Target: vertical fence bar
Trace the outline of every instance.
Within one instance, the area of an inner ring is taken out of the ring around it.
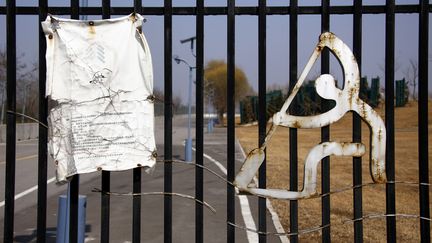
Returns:
[[[39,124],[38,156],[38,179],[37,226],[37,242],[39,243],[46,242],[46,229],[47,185],[47,152],[48,132],[47,128]],[[39,25],[39,121],[43,124],[47,124],[48,106],[47,100],[45,96],[46,81],[46,68],[45,51],[46,53],[45,35],[40,24]],[[45,20],[47,16],[48,0],[39,0],[39,23]]]
[[[330,197],[331,196],[327,195],[322,198],[322,225],[325,226],[322,231],[322,242],[331,242],[330,225]],[[330,192],[330,159],[331,158],[327,157],[322,160],[321,166],[322,186],[322,193],[324,194]],[[321,32],[325,32],[330,30],[330,15],[329,11],[330,5],[330,0],[322,0],[321,27]],[[321,73],[327,74],[330,70],[329,55],[329,51],[326,47],[322,52],[321,61]],[[330,126],[326,126],[321,128],[321,142],[325,142],[330,140]],[[325,101],[321,104],[321,108],[325,110],[330,105]]]
[[[394,53],[395,47],[395,43],[394,39],[395,35],[395,0],[386,0],[386,30],[385,39],[386,43],[385,58],[385,120],[387,133],[386,144],[386,172],[388,181],[395,181],[395,162],[394,157],[395,153],[394,130],[394,69],[395,57]],[[386,214],[395,214],[396,211],[395,206],[395,183],[388,183],[386,186]],[[386,218],[387,232],[387,242],[396,242],[396,220],[394,216],[389,216]]]
[[[142,11],[142,0],[134,0],[134,12],[137,13],[141,13]]]
[[[69,214],[69,241],[70,243],[74,243],[78,242],[78,208],[79,186],[79,175],[74,175],[69,183],[70,183],[70,190],[69,199],[70,203]]]
[[[290,93],[295,85],[297,81],[298,69],[298,0],[290,0],[290,20],[289,57],[290,69],[289,78],[289,87]],[[290,169],[289,167],[290,175],[290,191],[298,191],[298,149],[297,145],[298,141],[298,134],[296,128],[289,128],[289,147]],[[298,201],[293,199],[290,203],[290,233],[298,233]],[[294,243],[298,243],[298,235],[294,234],[290,238],[290,242]]]
[[[132,221],[132,243],[136,243],[140,242],[141,236],[141,195],[134,195],[132,204],[133,208]],[[133,169],[133,194],[137,193],[137,194],[141,193],[141,168],[139,167]]]
[[[164,159],[168,161],[172,160],[172,84],[172,0],[164,0],[164,51],[165,55],[164,64],[164,75],[165,79],[164,88],[164,101],[165,105],[164,110]],[[164,242],[168,243],[172,242],[172,197],[168,195],[164,195]],[[172,193],[172,163],[164,163],[164,192]]]
[[[419,96],[418,107],[418,118],[419,124],[418,128],[419,168],[419,182],[426,184],[421,184],[419,190],[420,212],[420,216],[426,218],[430,218],[429,191],[429,166],[428,147],[429,149],[428,138],[429,135],[428,130],[428,52],[429,48],[428,44],[429,36],[429,17],[428,6],[429,1],[425,0],[420,0],[419,27],[419,45],[418,53],[419,73],[418,78],[419,82],[418,91]],[[423,219],[420,220],[421,238],[421,242],[430,242],[430,221]]]
[[[235,0],[227,0],[228,9],[227,22],[227,168],[228,166],[227,175],[228,182],[233,182],[235,174],[235,102]],[[233,186],[227,183],[227,221],[235,224],[235,191]],[[231,225],[227,225],[227,242],[235,242],[235,228]]]
[[[132,204],[133,208],[132,221],[132,243],[136,243],[140,242],[141,236],[141,195],[134,195]],[[141,193],[141,168],[139,167],[133,169],[133,193],[137,194]]]
[[[203,165],[204,141],[203,127],[204,99],[204,48],[204,0],[197,0],[196,25],[196,38],[197,43],[196,58],[196,150],[195,159],[197,165]],[[203,218],[203,206],[199,203],[195,203],[195,242],[204,242]],[[203,176],[203,169],[200,167],[195,167],[195,197],[200,201],[204,201],[204,194],[203,189],[204,185]]]
[[[6,37],[7,53],[7,74],[7,110],[12,112],[7,112],[6,151],[5,189],[4,225],[4,242],[13,242],[14,224],[14,208],[15,186],[15,179],[16,159],[15,155],[16,149],[16,119],[15,114],[11,113],[16,111],[16,4],[15,0],[8,0],[7,3],[6,23],[7,27]]]
[[[133,209],[132,218],[132,242],[135,243],[139,243],[141,239],[141,195],[135,195],[133,196],[132,205]],[[133,169],[133,193],[137,193],[137,194],[141,193],[142,189],[141,187],[142,179],[142,169],[143,168],[139,167]],[[134,12],[137,13],[141,13],[142,9],[142,0],[134,0]]]
[[[110,238],[110,196],[106,193],[102,193],[101,196],[101,242],[108,243]],[[103,192],[110,192],[110,175],[111,175],[109,171],[102,171],[101,186]],[[102,0],[102,19],[109,19],[111,15],[111,0]]]
[[[78,239],[78,208],[79,186],[79,176],[78,174],[73,176],[71,181],[69,182],[70,184],[70,190],[69,199],[70,203],[69,214],[69,242],[72,243],[76,243]],[[79,0],[71,0],[71,18],[74,19],[78,20],[80,15],[79,10]]]
[[[362,0],[355,0],[354,3],[353,28],[353,52],[358,64],[361,78],[362,45]],[[354,220],[358,219],[362,217],[362,189],[360,186],[362,183],[362,161],[361,157],[353,157],[353,186],[359,186],[353,189]],[[361,143],[362,132],[361,129],[361,117],[357,113],[353,113],[353,142]],[[354,222],[354,242],[359,243],[363,242],[363,220],[359,220]]]
[[[259,107],[259,136],[258,140],[260,146],[263,144],[266,136],[267,115],[266,102],[266,0],[259,0],[258,32],[259,33],[258,40],[258,91],[259,99],[258,97]],[[266,217],[266,198],[258,197],[258,230],[261,232],[267,232]],[[262,164],[259,169],[259,183],[258,181],[259,188],[266,188],[266,159]],[[268,242],[265,234],[259,234],[259,242],[262,243]]]

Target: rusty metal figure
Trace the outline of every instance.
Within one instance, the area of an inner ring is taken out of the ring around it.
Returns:
[[[306,158],[304,172],[304,181],[302,191],[289,191],[281,189],[260,189],[249,185],[265,158],[264,150],[278,126],[297,128],[317,128],[329,125],[339,120],[349,111],[359,114],[364,122],[369,126],[371,134],[370,139],[370,174],[375,183],[386,183],[385,162],[386,130],[382,119],[369,105],[359,98],[360,82],[359,68],[355,58],[349,47],[333,33],[326,32],[321,34],[317,45],[290,95],[285,102],[280,111],[274,114],[272,120],[272,125],[268,132],[264,142],[261,147],[253,150],[249,153],[242,167],[236,177],[234,183],[241,191],[264,197],[293,200],[310,197],[316,194],[317,174],[317,166],[321,159],[329,155],[361,157],[365,152],[365,146],[360,143],[344,142],[346,143],[330,142],[321,143],[312,148]],[[316,79],[315,86],[317,92],[321,97],[336,101],[335,107],[325,113],[311,116],[296,116],[289,114],[288,108],[302,85],[307,75],[324,48],[328,48],[340,60],[344,73],[344,88],[340,89],[336,87],[335,79],[330,74],[323,74]]]

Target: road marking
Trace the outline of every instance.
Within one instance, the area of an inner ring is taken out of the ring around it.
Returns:
[[[242,195],[238,195],[238,196],[240,203],[240,207],[242,216],[244,220],[245,224],[246,227],[251,229],[256,230],[256,225],[252,216],[252,213],[250,208],[248,199],[246,196]],[[227,175],[227,170],[221,163],[210,156],[204,153],[203,152],[203,156],[212,162],[226,175]],[[250,231],[246,231],[248,240],[250,242],[258,242],[258,235],[255,233]],[[238,190],[239,189],[235,188],[237,194],[238,194]],[[192,147],[193,150],[196,151],[196,149]]]
[[[16,161],[19,161],[31,159],[38,157],[38,156],[36,153],[35,155],[31,155],[23,157],[17,158],[16,157]],[[1,161],[0,164],[1,165],[6,163],[6,161]]]
[[[29,194],[38,189],[38,185],[36,185],[18,194],[16,194],[14,199],[16,202],[16,200],[25,196]],[[51,178],[47,180],[47,185],[55,181],[57,179],[54,177]],[[5,205],[5,201],[1,201],[3,202],[0,202],[0,208],[4,206]]]
[[[271,202],[270,200],[266,200],[266,205],[269,212],[270,212],[273,223],[277,232],[277,233],[284,234],[286,233],[283,227],[277,214],[272,206]],[[283,243],[288,243],[290,242],[287,236],[285,235],[279,235],[280,241]],[[246,158],[246,156],[245,152],[240,144],[238,140],[236,140],[236,141],[239,146],[243,156],[243,158]],[[258,185],[256,176],[255,178],[254,176],[254,182],[257,186]]]
[[[253,218],[248,199],[245,195],[238,195],[238,196],[240,203],[240,207],[241,211],[245,224],[246,227],[250,229],[256,230],[256,225]],[[258,234],[250,231],[246,231],[248,240],[250,242],[258,242]],[[236,189],[236,193],[238,193],[237,187]]]
[[[285,231],[281,223],[278,215],[273,208],[270,200],[267,200],[266,206],[271,215],[272,220],[274,224],[275,228],[278,233],[285,234]],[[288,243],[290,242],[287,236],[285,235],[279,235],[279,237],[281,241],[281,243]]]

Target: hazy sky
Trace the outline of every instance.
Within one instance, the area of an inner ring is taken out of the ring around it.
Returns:
[[[278,85],[285,86],[288,82],[289,72],[289,16],[267,16],[267,86]],[[384,82],[385,24],[385,14],[373,15],[363,15],[363,37],[362,74],[370,77],[381,76],[381,86]],[[251,85],[257,91],[258,81],[258,16],[236,16],[236,64],[245,71]],[[396,40],[395,45],[396,63],[400,66],[395,75],[396,80],[404,77],[404,72],[410,59],[417,60],[418,50],[418,14],[396,14]],[[163,49],[163,16],[146,16],[147,21],[144,25],[144,32],[151,48],[154,68],[155,87],[163,89],[164,78],[163,65],[164,58]],[[205,16],[205,62],[214,59],[226,59],[226,16]],[[37,37],[38,23],[38,16],[17,16],[17,27],[21,29],[17,34],[17,53],[26,55],[22,59],[26,62],[36,62],[38,53],[38,41]],[[298,53],[300,73],[313,50],[319,36],[321,23],[319,15],[300,16],[299,17]],[[178,55],[194,66],[195,60],[190,53],[190,46],[178,41],[195,35],[195,16],[173,16],[173,54]],[[353,24],[352,15],[331,16],[330,29],[352,48]],[[184,65],[173,62],[173,72],[174,92],[185,100],[187,96],[188,68]],[[5,16],[0,16],[0,48],[5,48],[6,31]],[[332,57],[331,73],[341,81],[341,69]],[[195,0],[173,0],[173,6],[195,6]],[[133,0],[111,0],[113,6],[133,6]],[[257,0],[236,0],[237,6],[257,6]],[[163,0],[143,0],[143,6],[163,6]],[[226,6],[226,0],[206,0],[206,6]],[[36,6],[38,1],[22,0],[17,0],[17,6]],[[69,6],[69,1],[59,0],[49,0],[50,6]],[[299,5],[308,5],[317,6],[321,4],[319,0],[299,0]],[[289,4],[289,0],[269,0],[268,5],[280,6]],[[363,0],[364,5],[385,5],[385,0]],[[341,0],[332,0],[331,5],[351,5],[353,1]],[[395,1],[401,4],[417,4],[418,0]],[[90,6],[100,6],[101,0],[88,0]],[[313,69],[309,76],[314,77],[319,73],[319,69]],[[89,16],[89,19],[99,19],[101,16]],[[5,6],[5,0],[0,0],[0,6]],[[432,24],[428,24],[431,33]],[[428,38],[431,47],[432,38]],[[429,67],[429,78],[432,73]],[[431,87],[431,77],[428,85]],[[319,62],[315,66],[319,68]]]

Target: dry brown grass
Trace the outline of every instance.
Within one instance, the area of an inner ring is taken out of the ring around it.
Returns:
[[[395,109],[395,155],[396,181],[418,182],[418,152],[417,103],[410,103],[405,107]],[[267,151],[267,187],[272,188],[278,188],[289,189],[289,129],[279,127],[268,146]],[[344,222],[349,219],[353,218],[353,194],[351,190],[346,192],[331,195],[331,234],[334,242],[353,242],[353,224]],[[419,203],[418,186],[396,184],[396,213],[419,215]],[[331,157],[331,190],[352,185],[352,159],[348,157]],[[321,198],[299,200],[299,229],[305,229],[321,225]],[[385,214],[385,185],[363,187],[363,215],[374,214]],[[298,129],[298,161],[299,189],[301,189],[303,173],[303,162],[308,152],[312,147],[320,142],[320,129]],[[418,219],[410,218],[397,218],[397,239],[402,242],[419,242],[420,227]],[[386,221],[383,217],[378,219],[368,219],[363,221],[365,242],[386,242]],[[331,126],[331,141],[352,141],[352,114],[347,114],[343,119]],[[237,137],[246,152],[256,147],[258,139],[257,126],[240,126],[235,129]],[[281,200],[272,200],[273,205],[279,216],[286,231],[289,232],[289,202]],[[363,183],[372,182],[369,172],[368,156],[364,156],[362,166]],[[321,240],[321,233],[317,232],[298,236],[302,242],[316,242]],[[362,128],[362,142],[369,148],[369,128],[364,124]],[[429,136],[429,157],[431,157],[432,145],[431,136]],[[383,118],[384,109],[379,107],[378,111]],[[429,118],[432,114],[431,109],[429,109]],[[432,126],[431,121],[429,121],[429,130]],[[432,175],[432,165],[429,172]],[[431,102],[428,107],[432,107]]]

